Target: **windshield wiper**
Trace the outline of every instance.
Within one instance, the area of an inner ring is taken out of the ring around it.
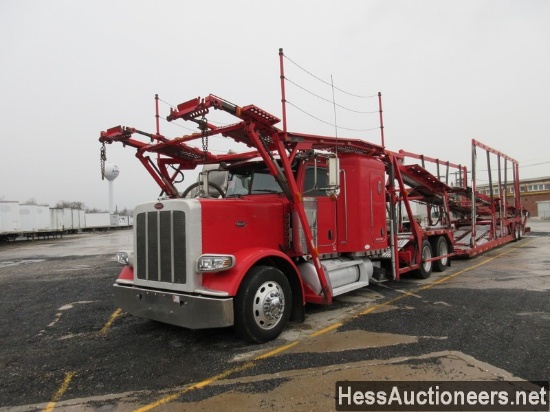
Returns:
[[[251,191],[251,194],[258,193],[275,193],[279,194],[283,193],[279,190],[271,189],[253,189],[255,190]]]

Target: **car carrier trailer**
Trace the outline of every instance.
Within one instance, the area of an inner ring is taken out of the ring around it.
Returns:
[[[240,107],[216,96],[211,95],[181,103],[166,117],[170,121],[180,119],[197,124],[200,132],[174,138],[120,126],[101,132],[102,156],[105,161],[105,144],[116,142],[136,149],[136,156],[162,189],[160,199],[136,206],[134,213],[134,248],[114,286],[117,305],[134,315],[193,329],[234,326],[242,337],[255,343],[277,338],[290,319],[304,321],[304,303],[330,304],[334,297],[385,279],[398,279],[408,271],[426,279],[433,270],[444,271],[453,257],[470,257],[519,238],[525,229],[525,214],[519,200],[518,163],[513,159],[476,141],[472,141],[473,179],[469,180],[467,167],[403,151],[393,152],[380,145],[361,140],[294,133],[274,127],[280,119],[253,105]],[[489,187],[499,187],[498,193],[483,194],[475,191],[476,152],[486,152],[488,161],[496,155],[499,175]],[[208,150],[207,141],[218,136],[244,144],[250,149],[241,153],[215,154]],[[182,192],[175,186],[180,173],[203,167],[198,181]],[[219,127],[205,119],[210,110],[221,110],[236,117],[236,123]],[[428,209],[427,223],[417,222],[412,207],[413,202]],[[426,162],[437,166],[437,175],[428,172]],[[506,202],[506,191],[513,191],[513,203]],[[202,149],[189,145],[196,140],[203,142]],[[506,175],[510,166],[514,170],[511,179]]]
[[[171,109],[166,121],[182,120],[199,128],[196,133],[170,138],[160,134],[158,100],[156,95],[156,133],[150,133],[130,127],[116,126],[100,133],[102,172],[106,158],[106,145],[117,142],[136,150],[136,156],[162,190],[159,199],[136,206],[134,213],[134,244],[132,253],[118,255],[125,265],[114,285],[116,304],[133,315],[193,329],[234,326],[239,335],[252,342],[263,342],[277,338],[290,320],[304,321],[306,303],[331,304],[334,297],[384,280],[397,280],[407,272],[426,279],[434,271],[444,271],[454,257],[471,257],[521,237],[525,229],[526,215],[520,203],[518,161],[477,141],[472,140],[472,168],[409,152],[387,150],[384,143],[381,98],[379,93],[381,145],[357,139],[289,132],[287,128],[282,53],[281,49],[282,128],[275,127],[281,119],[254,105],[239,106],[214,95],[189,100]],[[487,157],[489,194],[477,192],[476,185],[478,152]],[[208,143],[218,138],[231,140],[245,148],[238,153],[214,154]],[[221,126],[206,117],[216,110],[233,116],[234,123]],[[200,169],[198,180],[184,190],[179,187],[182,174]],[[419,220],[413,208],[425,208],[426,221]]]

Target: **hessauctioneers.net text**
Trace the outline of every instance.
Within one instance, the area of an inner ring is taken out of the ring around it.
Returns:
[[[343,411],[518,411],[549,411],[549,382],[508,381],[456,382],[457,381],[431,382],[397,381],[338,381],[336,385],[336,411]]]

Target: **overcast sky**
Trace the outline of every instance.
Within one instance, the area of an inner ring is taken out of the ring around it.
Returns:
[[[155,132],[154,94],[170,105],[213,93],[239,105],[255,104],[280,118],[281,114],[278,49],[284,48],[286,76],[313,94],[332,99],[332,89],[308,75],[305,70],[341,89],[364,97],[382,92],[386,145],[391,150],[403,149],[469,165],[471,138],[475,138],[519,160],[521,177],[550,176],[550,2],[546,0],[444,1],[440,0],[274,1],[136,1],[62,1],[0,0],[0,122],[2,134],[0,199],[25,201],[31,198],[52,206],[60,200],[84,202],[88,207],[108,209],[108,182],[101,180],[99,132],[119,124]],[[119,209],[157,198],[159,189],[135,157],[132,149],[116,145],[107,146],[107,158],[118,165],[121,173],[114,183],[115,203]],[[288,107],[288,128],[293,131],[335,135],[333,106],[289,83],[286,96],[295,106]],[[377,115],[355,113],[336,108],[337,136],[361,137],[379,144],[379,131],[354,132],[379,126]],[[377,110],[377,99],[360,99],[335,91],[336,104],[359,111]],[[172,138],[189,132],[179,126],[161,122],[161,133]],[[226,151],[226,142],[211,142],[212,150]],[[168,115],[169,105],[161,103],[161,114]]]

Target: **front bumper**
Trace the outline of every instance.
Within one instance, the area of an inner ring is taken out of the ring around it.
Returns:
[[[214,328],[232,326],[234,323],[233,298],[214,298],[161,291],[156,291],[137,287],[114,284],[115,302],[119,307],[135,316],[192,329]]]

